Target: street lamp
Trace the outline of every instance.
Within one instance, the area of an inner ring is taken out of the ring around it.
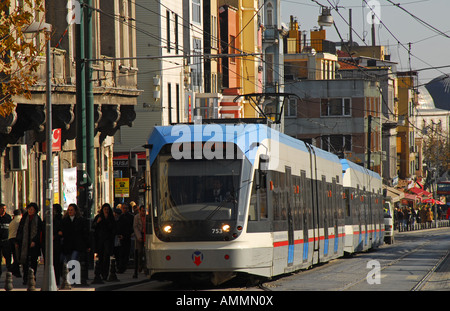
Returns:
[[[46,53],[46,140],[47,178],[45,207],[45,232],[46,236],[45,247],[45,262],[43,291],[57,291],[56,280],[53,265],[53,183],[53,164],[52,143],[53,139],[52,130],[51,78],[52,74],[51,69],[51,46],[50,37],[47,38]],[[52,25],[47,23],[34,22],[24,29],[23,33],[36,33],[44,31],[50,34],[52,30]]]

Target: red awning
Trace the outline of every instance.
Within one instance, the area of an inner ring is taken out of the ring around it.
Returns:
[[[127,153],[124,154],[116,155],[112,158],[115,160],[128,160],[129,156],[129,154]],[[139,159],[145,159],[146,153],[144,152],[139,152],[138,154],[137,152],[138,158]]]
[[[407,191],[412,193],[413,194],[423,197],[427,197],[431,198],[432,196],[432,194],[431,193],[419,188],[414,187],[407,190]]]

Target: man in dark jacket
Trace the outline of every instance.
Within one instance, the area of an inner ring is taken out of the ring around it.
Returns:
[[[131,236],[133,233],[133,226],[134,216],[131,212],[130,206],[127,202],[122,205],[122,213],[119,218],[117,226],[117,233],[119,237],[120,243],[118,263],[118,273],[124,273],[127,267],[129,261],[131,246]]]
[[[6,266],[8,271],[11,271],[11,250],[9,246],[8,238],[9,230],[9,225],[12,220],[12,217],[6,213],[6,205],[1,203],[0,204],[0,275],[2,274],[1,263],[3,257],[5,258]]]

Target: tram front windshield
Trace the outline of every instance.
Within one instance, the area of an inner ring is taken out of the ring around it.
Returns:
[[[154,184],[155,204],[154,216],[158,218],[159,223],[191,221],[228,221],[236,219],[239,190],[241,167],[242,160],[237,159],[229,160],[184,159],[176,160],[169,156],[159,155],[153,171]]]

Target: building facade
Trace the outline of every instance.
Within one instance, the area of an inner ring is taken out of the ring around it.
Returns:
[[[92,199],[93,213],[100,204],[113,202],[114,197],[112,160],[113,156],[114,134],[123,126],[131,126],[136,115],[134,108],[140,93],[137,88],[136,63],[118,59],[135,56],[135,30],[109,15],[122,16],[129,21],[135,20],[134,2],[128,1],[117,2],[95,0],[91,6],[93,35],[91,39],[93,55],[89,61],[92,67],[92,81],[94,104],[94,124],[90,124],[95,132],[93,158],[96,167],[94,176],[88,177],[93,186]],[[78,203],[82,209],[86,202],[80,202],[80,193],[87,190],[76,183],[77,165],[77,123],[80,117],[77,113],[76,78],[76,52],[77,42],[75,30],[76,23],[68,24],[66,18],[68,14],[66,1],[47,1],[45,5],[46,12],[35,16],[35,21],[45,21],[53,26],[51,41],[52,93],[52,121],[53,129],[59,129],[59,147],[54,152],[54,177],[53,181],[54,203],[58,203],[65,207],[70,203]],[[45,114],[46,92],[45,58],[39,57],[38,82],[31,87],[31,98],[20,97],[14,98],[16,120],[10,124],[10,131],[1,133],[0,144],[1,155],[0,160],[0,200],[8,206],[10,212],[15,208],[23,207],[30,202],[35,202],[44,207],[46,171],[45,136],[46,118]],[[28,164],[18,169],[12,164],[18,155]],[[26,153],[13,153],[13,145],[22,145]],[[39,40],[40,44],[44,44],[46,40]],[[124,67],[129,68],[125,74]]]

